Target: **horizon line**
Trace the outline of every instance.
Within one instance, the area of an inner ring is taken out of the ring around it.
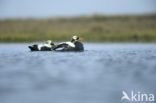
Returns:
[[[0,20],[9,20],[24,19],[50,19],[65,18],[71,18],[82,17],[86,17],[101,16],[107,17],[120,16],[145,16],[156,15],[156,12],[152,12],[150,13],[124,13],[118,14],[120,13],[116,14],[106,14],[100,13],[86,14],[82,14],[78,15],[80,14],[76,15],[66,15],[52,16],[41,16],[43,17],[39,16],[41,17],[37,16],[39,17],[33,16],[34,17],[29,16],[25,17],[7,17],[1,18],[0,16]]]

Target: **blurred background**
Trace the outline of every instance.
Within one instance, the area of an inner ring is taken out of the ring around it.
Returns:
[[[142,94],[143,93],[152,94],[156,95],[156,43],[156,0],[0,0],[0,103],[130,103],[131,101],[121,100],[122,95],[122,91],[124,91],[130,96],[131,91]],[[62,41],[70,40],[73,35],[77,35],[83,38],[84,48],[84,52],[57,52],[53,51],[41,52],[30,52],[28,46],[42,41],[53,40],[56,44]],[[138,103],[146,103],[144,101]]]
[[[78,35],[84,38],[86,42],[156,42],[156,0],[116,0],[118,1],[110,0],[58,0],[15,0],[0,0],[0,42],[25,42],[40,41],[50,39],[55,41],[59,41],[68,40],[73,35]]]

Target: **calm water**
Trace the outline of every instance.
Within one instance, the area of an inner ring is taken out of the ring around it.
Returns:
[[[139,91],[143,93],[151,93],[156,94],[156,44],[85,44],[85,52],[66,52],[62,53],[58,52],[30,52],[27,46],[31,44],[0,44],[0,103],[121,103],[122,92],[123,90],[129,93],[133,91],[137,93]]]

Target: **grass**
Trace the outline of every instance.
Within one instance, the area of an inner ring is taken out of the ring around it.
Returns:
[[[88,17],[80,17],[64,18],[42,19],[23,19],[5,20],[1,20],[0,23],[0,42],[25,42],[40,41],[47,40],[60,41],[69,40],[73,35],[77,35],[83,37],[85,42],[156,42],[156,15],[152,14],[154,15],[131,16],[108,16],[96,15]]]

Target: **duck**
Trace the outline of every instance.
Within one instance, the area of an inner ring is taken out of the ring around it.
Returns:
[[[77,36],[73,36],[71,40],[71,41],[61,43],[53,47],[53,50],[58,51],[84,51],[84,47],[82,43],[81,44],[80,40],[84,40],[83,39]]]
[[[53,46],[55,46],[53,42],[51,40],[47,40],[44,44],[35,44],[31,46],[28,46],[28,48],[32,51],[51,51]]]

